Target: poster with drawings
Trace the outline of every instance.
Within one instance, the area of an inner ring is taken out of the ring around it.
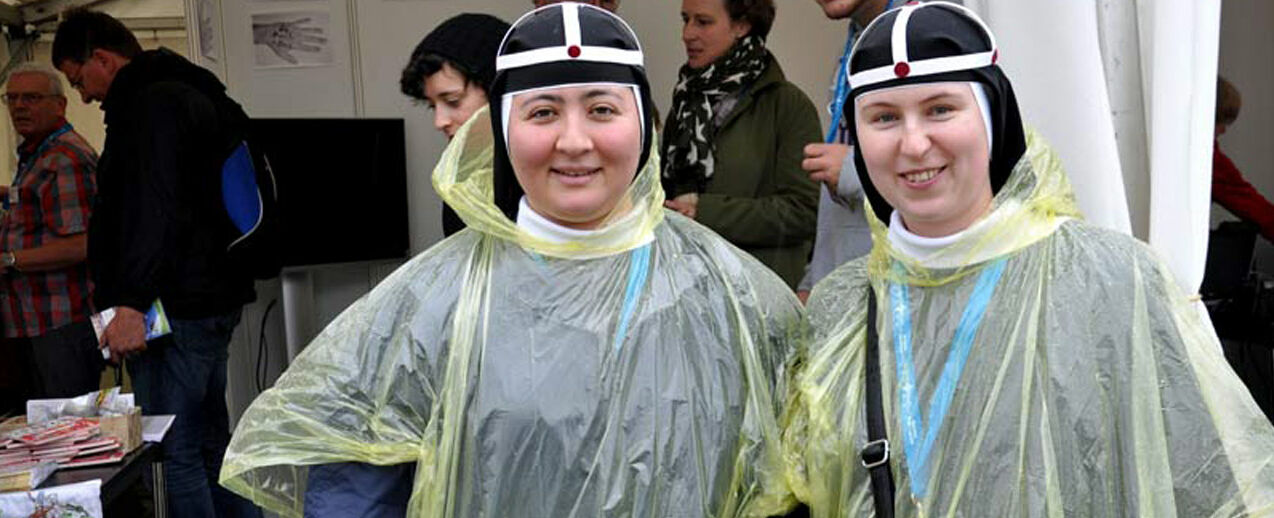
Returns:
[[[252,14],[251,19],[255,69],[298,67],[329,66],[334,62],[333,51],[329,42],[330,26],[330,14],[323,10],[298,10]]]
[[[216,21],[217,9],[212,0],[197,0],[196,11],[198,25],[197,30],[199,53],[204,59],[215,63],[219,58],[219,53],[217,47]]]

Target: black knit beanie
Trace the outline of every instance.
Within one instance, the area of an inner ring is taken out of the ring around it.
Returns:
[[[423,38],[412,53],[409,63],[404,69],[400,81],[401,90],[405,95],[423,100],[424,63],[426,56],[437,55],[453,63],[467,75],[469,80],[478,83],[484,90],[488,89],[495,74],[495,57],[503,36],[509,30],[509,24],[493,16],[482,14],[464,13],[451,18],[445,21]]]

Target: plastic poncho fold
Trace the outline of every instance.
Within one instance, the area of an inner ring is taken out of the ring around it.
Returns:
[[[526,235],[491,203],[491,127],[485,111],[474,117],[451,142],[434,172],[435,187],[469,227],[412,259],[333,321],[244,415],[229,446],[220,480],[226,487],[283,516],[303,515],[308,466],[351,461],[379,465],[416,464],[408,515],[418,517],[467,516],[765,516],[790,504],[782,464],[778,418],[786,392],[785,369],[801,336],[800,304],[776,275],[702,226],[663,210],[655,156],[638,174],[607,229],[617,231],[569,243],[548,243]]]
[[[891,249],[884,224],[872,217],[874,247],[869,256],[842,266],[814,288],[808,307],[812,341],[795,385],[785,427],[786,455],[793,489],[818,517],[873,516],[870,477],[857,456],[866,442],[864,384],[866,325],[877,325],[881,382],[899,516],[1264,516],[1274,514],[1274,431],[1223,358],[1214,334],[1148,247],[1130,238],[1081,223],[1058,158],[1035,134],[1028,134],[1028,150],[974,231],[921,264]],[[865,321],[869,284],[880,308],[876,323]],[[982,317],[957,336],[968,314]]]

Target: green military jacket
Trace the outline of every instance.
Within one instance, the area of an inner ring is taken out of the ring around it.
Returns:
[[[803,276],[816,228],[818,186],[801,167],[804,145],[822,141],[816,107],[799,88],[787,81],[778,63],[771,57],[770,64],[754,84],[744,89],[737,103],[719,126],[714,139],[715,172],[704,193],[699,194],[696,220],[748,252],[780,275],[789,286],[795,288]],[[670,114],[665,128],[674,126]]]

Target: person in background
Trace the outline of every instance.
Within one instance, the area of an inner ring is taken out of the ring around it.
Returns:
[[[813,286],[838,266],[868,252],[871,247],[871,237],[864,211],[862,186],[854,169],[846,124],[853,123],[840,116],[839,109],[848,93],[848,83],[844,63],[858,32],[877,16],[891,6],[893,0],[815,0],[828,19],[835,20],[849,19],[849,31],[844,52],[835,67],[830,95],[829,111],[833,122],[827,139],[805,145],[803,166],[812,180],[821,183],[817,220],[817,229],[812,256],[797,290],[798,299],[806,301]]]
[[[804,272],[816,226],[818,186],[801,168],[804,145],[820,139],[816,107],[800,89],[786,80],[778,61],[764,46],[775,17],[774,0],[683,0],[681,13],[687,61],[681,69],[662,138],[663,184],[668,199],[666,206],[700,222],[761,261],[780,276],[790,287],[795,288]]]
[[[91,202],[96,192],[95,173],[98,157],[96,152],[65,118],[66,101],[59,73],[47,64],[22,63],[9,73],[2,99],[7,108],[15,131],[23,139],[17,146],[19,165],[3,200],[4,215],[0,222],[0,320],[3,324],[5,355],[14,359],[4,362],[5,384],[19,384],[11,394],[21,394],[17,400],[72,397],[97,390],[104,362],[89,317],[93,313],[86,251]]]
[[[104,113],[107,134],[97,170],[97,191],[88,236],[88,255],[96,310],[114,309],[116,314],[101,334],[102,347],[108,347],[113,361],[126,360],[138,403],[146,414],[175,414],[175,420],[163,444],[165,481],[170,515],[186,517],[257,516],[260,511],[245,500],[225,490],[214,481],[229,437],[226,392],[227,347],[245,304],[255,299],[252,275],[229,258],[226,248],[238,233],[227,214],[221,195],[221,172],[226,159],[246,138],[248,117],[213,74],[167,49],[143,51],[134,35],[119,20],[100,12],[71,10],[58,25],[52,47],[52,61],[87,103],[98,101]],[[147,342],[145,315],[159,300],[171,325],[171,333]]]
[[[465,13],[446,20],[423,38],[413,51],[401,75],[400,87],[403,94],[417,101],[425,103],[433,113],[433,126],[450,140],[463,124],[479,109],[487,105],[487,92],[494,74],[496,51],[509,24],[491,15]],[[444,236],[449,236],[464,228],[464,223],[450,206],[444,203],[442,219]]]
[[[1229,81],[1219,75],[1217,79],[1215,137],[1212,176],[1212,200],[1242,220],[1254,223],[1263,237],[1270,242],[1274,242],[1274,206],[1245,179],[1234,163],[1219,147],[1219,138],[1238,117],[1242,103],[1240,93]]]

